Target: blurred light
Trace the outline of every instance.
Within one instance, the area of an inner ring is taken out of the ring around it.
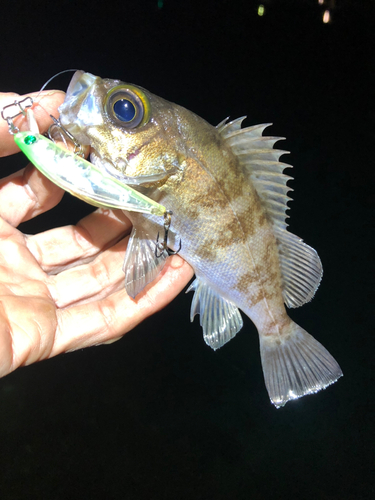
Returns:
[[[322,5],[324,4],[324,0],[318,0],[318,2],[321,6]]]
[[[163,8],[164,4],[164,0],[158,0],[158,3],[157,4],[159,9]]]
[[[330,21],[330,12],[329,10],[325,10],[323,16],[323,23],[329,23]]]
[[[260,4],[258,7],[258,16],[263,16],[265,12],[265,8],[263,4]]]

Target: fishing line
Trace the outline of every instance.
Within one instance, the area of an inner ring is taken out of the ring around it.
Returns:
[[[79,71],[76,69],[68,69],[59,72],[47,80],[41,88],[34,100],[34,104],[38,104],[53,120],[54,123],[48,128],[47,136],[54,142],[58,140],[62,141],[67,149],[69,149],[65,135],[67,135],[73,143],[75,147],[75,153],[80,156],[84,156],[82,151],[82,147],[77,142],[61,125],[58,119],[56,119],[53,115],[49,114],[45,108],[38,102],[37,102],[40,95],[46,87],[52,80],[61,75],[68,72],[74,72]],[[52,130],[56,128],[59,132],[59,137],[53,137]]]
[[[33,100],[33,104],[37,104],[48,114],[49,114],[42,105],[38,101],[40,95],[49,83],[55,78],[62,74],[69,72],[75,72],[79,70],[75,69],[68,69],[59,72],[47,80],[41,88],[38,93],[36,97],[31,100]]]
[[[60,72],[51,77],[42,87],[39,92],[38,97],[39,95],[52,80],[58,76],[65,73],[70,72],[75,72],[79,70],[75,69],[68,69]]]

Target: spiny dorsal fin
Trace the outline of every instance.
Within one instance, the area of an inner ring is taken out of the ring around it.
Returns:
[[[278,158],[289,152],[273,148],[276,142],[285,138],[277,137],[263,137],[263,132],[270,124],[262,124],[240,129],[245,116],[230,122],[225,120],[218,125],[218,129],[247,173],[259,196],[262,204],[273,226],[278,246],[283,285],[283,296],[287,307],[298,307],[311,300],[320,282],[322,274],[322,266],[316,251],[306,244],[299,238],[286,230],[287,226],[285,220],[288,216],[286,212],[290,198],[287,193],[292,190],[286,183],[293,177],[283,174],[284,168],[291,168],[291,165],[280,162]]]
[[[259,196],[264,207],[272,222],[280,227],[286,228],[285,218],[287,217],[286,212],[288,208],[287,203],[290,199],[286,194],[292,189],[287,186],[287,181],[293,177],[283,174],[284,169],[291,166],[279,161],[280,156],[288,152],[281,150],[273,149],[276,142],[285,138],[277,137],[263,137],[263,132],[270,124],[261,124],[241,129],[241,124],[245,117],[242,117],[231,122],[221,125],[220,132],[238,158],[240,163],[248,174]]]
[[[228,122],[229,117],[219,123],[216,127],[223,137],[226,138],[229,134],[238,130],[241,130],[241,125],[246,116],[245,116],[238,118],[230,122]]]

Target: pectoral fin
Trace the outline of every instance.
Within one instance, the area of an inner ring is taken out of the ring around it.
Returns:
[[[125,275],[125,287],[128,295],[134,299],[144,288],[148,284],[156,278],[163,268],[168,255],[165,250],[160,256],[156,257],[155,252],[156,243],[143,229],[133,227],[125,256],[123,268]]]
[[[187,291],[195,291],[191,307],[191,314],[190,318],[192,322],[196,314],[200,314],[200,324],[203,329],[203,334],[206,344],[215,350],[221,347],[236,335],[243,325],[242,317],[237,307],[232,303],[223,298],[208,286],[197,278],[191,285]]]

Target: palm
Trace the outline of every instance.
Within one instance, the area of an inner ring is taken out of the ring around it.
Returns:
[[[192,276],[193,272],[189,265],[177,256],[170,258],[160,276],[134,300],[129,298],[124,289],[124,275],[121,269],[131,223],[121,211],[99,210],[81,220],[76,226],[68,226],[51,230],[34,236],[26,236],[16,229],[19,224],[55,206],[61,199],[63,192],[47,180],[30,165],[25,169],[1,181],[0,188],[0,376],[5,375],[19,366],[47,358],[66,351],[113,341],[119,338],[149,315],[162,308],[178,294]],[[14,147],[6,130],[0,128],[2,155],[12,152]],[[51,106],[57,106],[61,98],[60,93]]]

